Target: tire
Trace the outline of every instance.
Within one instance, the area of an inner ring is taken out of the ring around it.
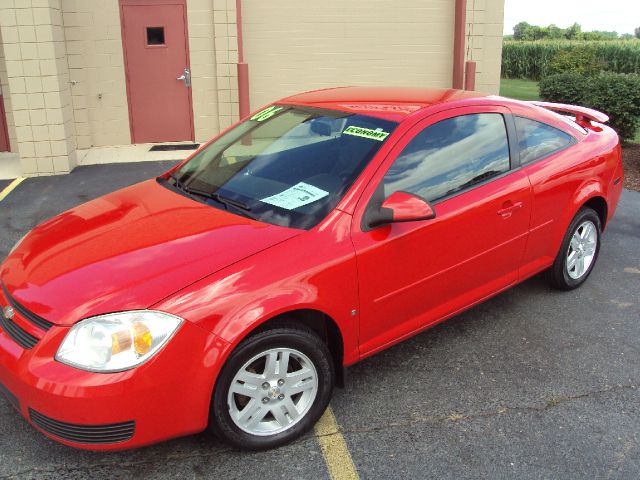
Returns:
[[[238,448],[248,450],[263,450],[273,448],[289,442],[310,430],[324,412],[331,398],[335,379],[333,360],[325,343],[310,329],[293,325],[285,325],[266,330],[249,337],[238,346],[224,365],[216,383],[211,404],[209,428],[219,437]],[[282,372],[286,363],[287,367],[284,376]]]
[[[560,250],[549,273],[550,282],[553,287],[562,290],[572,290],[583,284],[591,273],[598,257],[601,241],[601,222],[597,213],[589,207],[582,207],[571,222],[563,240]]]

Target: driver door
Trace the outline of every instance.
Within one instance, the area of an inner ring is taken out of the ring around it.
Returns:
[[[361,306],[360,351],[362,357],[371,354],[451,315],[515,283],[527,240],[531,203],[530,183],[526,175],[512,161],[507,130],[511,118],[507,109],[500,107],[468,107],[435,114],[415,126],[400,140],[369,183],[355,211],[352,235],[357,257]],[[389,224],[370,229],[366,224],[367,210],[396,191],[403,191],[420,196],[430,202],[436,213],[435,219]]]

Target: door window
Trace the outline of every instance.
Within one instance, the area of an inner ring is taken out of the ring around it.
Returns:
[[[483,113],[459,116],[441,121],[428,127],[421,132],[404,148],[386,174],[383,180],[385,198],[397,191],[405,191],[419,196],[430,202],[434,202],[469,188],[490,178],[508,171],[510,167],[509,149],[505,124],[503,115],[495,113]]]
[[[146,27],[147,41],[147,46],[161,45],[165,45],[164,27]]]
[[[517,131],[520,155],[520,163],[525,164],[540,159],[565,148],[573,144],[575,140],[572,136],[558,129],[547,124],[523,117],[515,117],[516,131]]]

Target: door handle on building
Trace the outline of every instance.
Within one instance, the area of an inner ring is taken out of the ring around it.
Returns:
[[[184,82],[185,86],[185,87],[190,88],[191,86],[191,76],[190,71],[189,69],[185,67],[183,74],[181,76],[177,77],[177,80],[182,81]]]

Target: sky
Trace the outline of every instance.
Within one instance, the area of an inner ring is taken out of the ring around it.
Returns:
[[[562,28],[566,28],[575,22],[579,23],[584,31],[598,30],[607,31],[616,31],[620,34],[627,33],[633,33],[635,28],[640,26],[640,0],[505,0],[505,11],[504,34],[512,34],[514,26],[522,20],[534,25],[547,26],[552,23]]]

